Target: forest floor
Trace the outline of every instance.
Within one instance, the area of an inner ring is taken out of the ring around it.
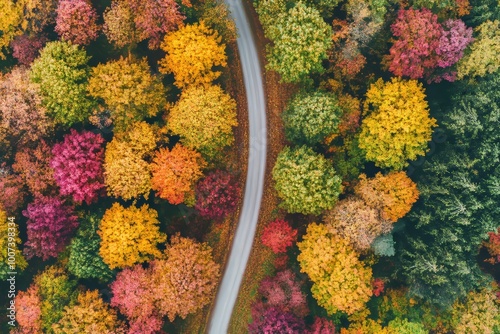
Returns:
[[[239,207],[233,214],[226,217],[222,223],[213,223],[209,232],[206,237],[206,241],[213,249],[214,260],[221,265],[220,271],[221,275],[219,283],[220,283],[229,254],[233,237],[236,230],[243,201],[244,190],[248,162],[249,140],[248,109],[242,70],[237,47],[235,42],[228,45],[228,66],[224,70],[220,80],[225,89],[237,102],[237,113],[238,125],[235,129],[235,142],[226,159],[226,168],[230,171],[237,175],[241,187]],[[179,331],[186,334],[205,333],[212,307],[215,300],[215,294],[211,303],[196,313],[188,316],[185,321],[181,321]]]
[[[268,222],[284,214],[277,209],[279,201],[273,184],[271,172],[278,154],[285,145],[285,140],[283,126],[280,114],[285,107],[286,102],[297,90],[296,86],[279,83],[280,77],[275,71],[266,71],[264,67],[266,63],[265,56],[265,45],[270,42],[264,36],[263,31],[251,2],[245,1],[247,8],[247,13],[251,13],[250,24],[255,34],[257,49],[259,53],[263,71],[262,75],[266,97],[267,127],[267,160],[265,181],[259,220],[253,246],[239,293],[233,312],[228,332],[230,334],[247,332],[248,324],[251,320],[251,305],[256,295],[259,283],[263,278],[273,273],[275,256],[270,249],[262,245],[260,241],[262,231]]]

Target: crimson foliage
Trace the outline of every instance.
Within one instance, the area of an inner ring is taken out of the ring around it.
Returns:
[[[24,253],[28,259],[34,256],[42,257],[44,261],[51,257],[55,257],[66,247],[70,240],[72,232],[78,227],[78,221],[72,207],[65,204],[63,199],[53,197],[41,197],[36,199],[28,205],[27,209],[22,212],[24,216],[28,218],[27,227],[28,240],[25,245]]]
[[[296,242],[297,238],[297,230],[292,228],[289,223],[281,219],[277,219],[269,223],[265,228],[262,235],[261,240],[264,245],[272,249],[275,254],[280,253],[286,252],[287,248],[292,246]]]
[[[206,178],[205,178],[196,185],[196,202],[195,209],[199,212],[202,217],[212,219],[222,219],[228,214],[232,213],[235,209],[239,199],[240,188],[233,176],[227,172],[219,170],[209,173]]]
[[[253,321],[249,326],[247,331],[251,334],[274,333],[301,334],[305,332],[305,325],[303,320],[291,313],[281,311],[279,308],[270,307],[261,313],[260,310],[252,310],[252,315]]]

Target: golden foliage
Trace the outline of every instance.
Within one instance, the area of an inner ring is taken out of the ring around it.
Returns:
[[[484,289],[477,292],[473,291],[468,294],[466,302],[462,304],[458,300],[453,306],[453,314],[456,325],[455,324],[454,333],[459,334],[489,334],[498,333],[500,330],[500,305],[495,292],[490,289]]]
[[[125,333],[121,328],[123,324],[117,319],[117,312],[113,309],[101,299],[97,290],[92,291],[86,291],[79,294],[75,305],[65,307],[64,314],[58,323],[54,324],[52,328],[55,334],[77,333],[84,334],[93,334],[97,333],[104,334],[112,334]]]
[[[22,242],[19,236],[19,228],[15,221],[8,220],[6,212],[0,207],[0,276],[3,280],[8,272],[21,271],[25,269],[28,265],[21,251],[17,248]],[[14,258],[8,258],[14,254]],[[11,263],[14,267],[10,267]]]
[[[111,269],[122,268],[155,258],[161,257],[161,252],[157,249],[157,244],[162,243],[166,241],[166,235],[159,231],[158,213],[153,209],[149,209],[148,205],[144,205],[139,208],[134,205],[126,208],[115,202],[113,206],[106,211],[100,223],[98,233],[101,238],[100,254],[104,261]]]
[[[302,241],[297,244],[300,252],[297,259],[300,263],[301,271],[307,274],[313,282],[312,293],[318,304],[326,309],[329,315],[339,311],[351,314],[364,308],[365,304],[372,295],[372,288],[371,284],[372,274],[371,268],[367,267],[358,259],[358,255],[345,240],[330,233],[325,225],[310,223],[307,228],[307,232]]]
[[[161,198],[166,199],[172,204],[179,204],[183,202],[194,203],[194,188],[195,184],[203,175],[202,170],[206,165],[200,153],[186,148],[177,143],[172,150],[165,148],[159,150],[156,154],[151,165],[152,177],[152,189],[157,191],[157,195]]]
[[[225,53],[225,44],[221,43],[221,38],[216,31],[208,27],[202,22],[185,26],[166,35],[161,47],[167,54],[159,63],[161,72],[166,74],[173,73],[175,78],[175,85],[182,89],[192,84],[209,84],[220,76],[222,72],[211,70],[215,66],[227,66],[227,57]]]
[[[410,211],[412,206],[417,200],[419,196],[419,192],[416,184],[407,176],[405,172],[391,172],[385,176],[378,172],[375,177],[369,180],[364,173],[359,176],[359,182],[355,188],[355,193],[364,200],[367,205],[380,211],[380,215],[384,219],[394,222],[403,217]]]
[[[380,167],[399,170],[408,165],[407,160],[415,160],[419,155],[423,155],[427,150],[427,144],[432,135],[432,128],[436,126],[436,120],[430,117],[428,104],[425,100],[425,93],[421,83],[415,80],[403,80],[399,78],[392,78],[391,82],[384,82],[380,78],[376,83],[371,85],[366,95],[364,110],[367,115],[362,124],[358,147],[366,151],[366,158]]]

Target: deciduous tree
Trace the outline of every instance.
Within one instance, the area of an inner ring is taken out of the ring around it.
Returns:
[[[124,130],[135,121],[141,121],[148,117],[154,117],[166,106],[165,88],[159,78],[151,74],[149,66],[146,59],[135,61],[128,58],[120,58],[119,60],[111,61],[93,68],[91,77],[89,81],[88,90],[92,96],[102,100],[111,113],[111,117],[117,130]]]
[[[51,147],[42,139],[35,148],[28,148],[18,151],[15,156],[15,162],[12,167],[15,172],[20,176],[33,196],[37,197],[44,196],[55,195],[57,188],[54,176],[54,171],[50,164],[52,157]]]
[[[212,85],[204,86],[193,86],[189,87],[182,92],[180,99],[176,105],[171,109],[167,119],[167,126],[170,131],[175,134],[180,135],[182,144],[188,148],[197,150],[208,158],[212,158],[222,151],[224,147],[231,145],[234,141],[232,128],[238,125],[236,117],[236,102],[218,86]]]
[[[23,206],[26,194],[23,188],[23,183],[21,177],[10,172],[10,170],[4,165],[0,165],[0,209],[5,210],[8,214],[15,213]]]
[[[23,215],[28,218],[27,225],[27,231],[28,239],[25,245],[24,251],[27,258],[31,258],[35,256],[41,257],[44,261],[52,257],[56,257],[67,246],[74,231],[78,226],[78,221],[72,207],[64,203],[64,200],[56,197],[41,197],[35,199],[32,203],[28,204],[27,209],[23,211]]]
[[[61,38],[74,44],[86,45],[97,38],[100,28],[97,23],[97,12],[92,6],[91,2],[86,0],[60,0],[58,4],[55,30]]]
[[[272,174],[278,196],[282,199],[281,207],[285,208],[290,213],[314,214],[319,215],[323,211],[327,209],[331,209],[337,200],[342,188],[341,181],[328,161],[321,155],[315,153],[309,148],[305,146],[293,149],[286,147],[279,153]]]
[[[275,254],[280,253],[286,252],[289,247],[293,246],[297,239],[297,230],[292,228],[288,222],[282,219],[277,219],[267,224],[262,233],[261,242],[266,246],[272,249]]]
[[[359,259],[357,254],[345,240],[329,233],[327,226],[312,223],[307,226],[307,232],[298,246],[300,253],[297,259],[303,272],[307,274],[313,283],[311,291],[318,304],[326,309],[329,315],[339,311],[351,314],[362,309],[373,294],[371,283],[372,275],[371,268],[365,267]]]
[[[331,93],[319,92],[301,93],[294,96],[290,102],[282,115],[284,123],[287,139],[295,143],[299,144],[306,143],[304,144],[314,145],[323,141],[327,136],[338,132],[339,125],[342,112],[339,106],[336,96]]]
[[[10,45],[12,49],[12,54],[14,58],[16,58],[19,64],[29,66],[33,61],[39,54],[39,52],[43,47],[47,41],[47,38],[43,35],[37,35],[31,36],[24,34],[14,38]]]
[[[221,75],[221,71],[214,71],[213,68],[217,66],[226,66],[227,62],[227,57],[225,53],[225,44],[221,43],[222,40],[217,31],[207,27],[203,21],[185,26],[166,35],[161,47],[167,54],[160,62],[160,71],[167,74],[173,72],[175,79],[175,85],[181,88],[194,84],[209,84]]]
[[[196,183],[203,175],[202,170],[206,164],[200,153],[189,149],[177,143],[172,150],[165,148],[160,149],[156,154],[151,164],[152,178],[152,189],[155,190],[160,198],[166,199],[172,204],[178,204],[185,202],[192,203],[194,199],[194,187]]]
[[[490,289],[486,288],[477,292],[473,291],[469,292],[465,303],[456,302],[453,306],[453,316],[455,325],[454,332],[458,334],[467,334],[471,333],[490,334],[495,333],[500,330],[500,307],[495,293]]]
[[[60,194],[71,196],[76,203],[81,203],[84,201],[89,205],[97,201],[98,197],[102,194],[105,187],[103,173],[104,149],[104,140],[102,136],[89,131],[84,131],[80,133],[72,128],[70,134],[65,135],[63,142],[57,144],[52,148],[53,157],[50,162],[50,166],[54,169],[54,177],[60,189]]]
[[[361,199],[351,197],[340,201],[333,209],[327,212],[324,217],[324,221],[328,226],[330,232],[337,237],[341,238],[347,242],[358,251],[365,251],[369,249],[375,238],[382,234],[390,232],[392,228],[392,224],[386,220],[381,219],[377,210],[369,206]]]
[[[252,310],[252,316],[253,322],[249,324],[248,333],[252,334],[265,333],[288,333],[295,334],[304,333],[305,329],[304,321],[300,318],[291,313],[284,312],[278,308],[271,307],[263,310]]]
[[[21,334],[42,333],[41,328],[42,328],[41,315],[41,301],[38,289],[35,285],[31,285],[26,291],[19,291],[15,297],[16,313],[16,320],[18,327],[14,331],[15,334]]]
[[[68,127],[76,123],[81,122],[87,119],[95,105],[87,94],[87,89],[89,73],[89,68],[87,64],[89,58],[84,50],[75,45],[62,41],[48,42],[45,47],[40,51],[40,56],[32,63],[30,76],[32,81],[40,85],[41,94],[43,98],[42,102],[47,109],[48,114],[53,117],[56,122]]]
[[[9,272],[22,272],[28,265],[21,251],[18,247],[22,242],[19,236],[19,225],[13,220],[8,220],[7,213],[0,208],[0,247],[2,247],[0,251],[0,279],[5,280],[10,277]]]
[[[287,12],[281,13],[275,17],[273,22],[266,30],[266,36],[273,41],[273,46],[269,47],[267,51],[267,58],[269,63],[267,68],[278,72],[284,82],[299,82],[305,80],[310,73],[315,72],[320,72],[323,70],[321,62],[327,57],[326,51],[331,47],[332,41],[332,28],[324,22],[318,10],[299,1],[291,8]]]
[[[333,322],[325,318],[316,317],[314,318],[314,322],[311,327],[311,329],[306,333],[311,334],[335,334],[336,332],[336,328]]]
[[[79,292],[75,305],[65,307],[61,319],[52,326],[54,334],[64,334],[73,332],[85,334],[106,333],[125,333],[122,327],[123,325],[118,319],[117,312],[102,300],[97,290]]]
[[[220,170],[215,171],[210,173],[202,180],[197,183],[196,188],[196,201],[195,208],[199,213],[203,217],[211,219],[222,219],[227,215],[235,211],[240,195],[240,187],[235,177],[228,172]]]
[[[367,205],[380,211],[381,218],[394,222],[403,217],[410,211],[413,204],[417,201],[419,194],[416,184],[407,176],[405,172],[391,172],[386,175],[379,173],[372,179],[368,179],[365,174],[360,174],[359,181],[355,188],[356,195],[363,199]]]
[[[139,33],[135,25],[133,11],[126,1],[112,1],[111,6],[106,9],[103,15],[104,21],[103,31],[105,34],[108,40],[118,47],[124,47],[128,45],[132,45],[138,43],[140,40]]]
[[[483,245],[487,248],[488,252],[492,257],[486,260],[484,260],[492,264],[500,263],[500,226],[495,234],[495,232],[488,232],[489,237],[487,241],[483,242]]]
[[[376,83],[371,85],[366,95],[365,108],[367,115],[362,124],[359,140],[359,147],[365,151],[367,160],[374,161],[377,166],[399,170],[408,165],[408,160],[414,160],[419,156],[425,154],[428,142],[431,138],[432,130],[436,125],[436,120],[430,117],[428,104],[425,100],[425,93],[423,87],[415,80],[406,81],[393,77],[390,82],[384,82],[380,78]]]
[[[115,202],[112,207],[107,209],[99,225],[98,235],[101,239],[100,249],[99,253],[103,260],[111,269],[122,268],[146,261],[161,256],[161,252],[157,249],[157,245],[166,241],[166,235],[159,230],[158,214],[154,209],[150,209],[146,204],[139,208],[134,205],[126,208]]]
[[[10,73],[0,79],[0,126],[10,138],[11,145],[19,147],[31,142],[37,142],[44,136],[51,134],[54,126],[53,121],[47,116],[47,111],[42,105],[42,100],[38,87],[29,81],[29,71],[23,67],[15,67]]]

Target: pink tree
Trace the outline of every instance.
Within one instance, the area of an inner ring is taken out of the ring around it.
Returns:
[[[12,55],[18,60],[19,64],[26,65],[30,65],[35,58],[39,55],[39,50],[43,48],[43,47],[47,41],[47,37],[38,35],[32,36],[24,35],[20,35],[15,38],[11,43],[11,47],[13,51]]]
[[[389,70],[396,75],[401,76],[407,76],[413,79],[422,78],[428,69],[432,69],[437,66],[440,56],[436,53],[442,33],[442,28],[437,20],[437,16],[427,9],[416,10],[411,8],[407,10],[403,9],[399,10],[397,20],[391,25],[391,29],[396,39],[390,50],[389,61],[390,61]]]
[[[265,310],[257,309],[252,309],[252,317],[253,321],[249,326],[247,331],[251,334],[274,333],[301,334],[305,332],[305,325],[303,320],[291,313],[284,312],[277,308],[272,307]]]
[[[149,47],[152,49],[157,49],[165,33],[175,30],[182,23],[185,18],[179,11],[179,5],[173,0],[128,0],[129,6],[135,14],[134,17],[134,22],[138,30],[140,40],[149,39]]]
[[[103,173],[104,147],[104,140],[101,135],[86,131],[79,133],[72,128],[70,134],[64,135],[64,141],[55,145],[52,150],[53,156],[50,165],[54,170],[54,176],[62,195],[68,195],[72,196],[75,202],[80,203],[84,201],[88,204],[96,202],[98,198],[103,192],[105,187]]]
[[[19,174],[33,196],[37,197],[54,194],[57,188],[54,177],[54,172],[50,165],[50,161],[52,158],[51,147],[42,139],[34,149],[28,148],[17,152],[15,158],[15,162],[12,166],[15,172]]]
[[[333,322],[327,319],[318,317],[315,317],[314,323],[312,324],[311,329],[306,333],[311,334],[334,334],[336,333],[335,328],[335,326]]]
[[[398,12],[397,20],[391,27],[392,32],[397,38],[390,50],[388,58],[390,62],[389,70],[399,76],[407,76],[413,79],[426,77],[430,81],[439,81],[443,79],[454,81],[454,72],[434,71],[439,68],[443,69],[452,66],[462,58],[465,48],[473,41],[471,28],[467,28],[462,20],[447,20],[443,25],[439,24],[437,16],[426,8],[420,10],[410,9],[406,10],[402,9]]]
[[[267,277],[261,281],[258,289],[259,293],[264,299],[263,304],[266,307],[273,307],[282,309],[282,311],[292,313],[300,317],[304,317],[309,311],[306,302],[306,295],[301,290],[301,282],[296,277],[292,271],[288,269],[277,273],[275,277]]]
[[[41,333],[41,306],[42,302],[36,285],[31,285],[27,291],[21,291],[15,296],[16,314],[16,320],[19,326],[14,333],[21,334]]]
[[[57,32],[62,39],[81,45],[86,45],[97,38],[100,29],[97,23],[97,13],[89,1],[83,0],[61,0],[58,5],[55,31]]]
[[[62,199],[51,197],[41,197],[36,199],[28,205],[27,209],[22,212],[24,216],[28,218],[27,225],[27,230],[28,240],[25,245],[24,253],[28,259],[34,256],[42,257],[44,261],[51,257],[56,257],[68,244],[73,231],[78,227],[78,218],[73,212],[73,208],[65,204]]]
[[[234,178],[227,172],[218,170],[207,175],[208,176],[198,183],[196,187],[196,202],[195,209],[199,212],[202,217],[212,219],[222,219],[228,214],[234,211],[238,202],[240,189]]]
[[[4,163],[3,165],[0,166],[0,208],[6,211],[9,215],[16,212],[23,204],[25,196],[25,191],[24,193],[22,179],[18,176],[11,173]]]
[[[125,269],[117,275],[116,280],[110,285],[113,295],[111,301],[111,305],[118,308],[129,320],[130,328],[129,333],[145,334],[154,333],[160,330],[163,323],[162,316],[158,314],[155,304],[156,298],[150,285],[151,275],[151,269],[143,269],[142,265],[137,265],[133,267]]]
[[[264,229],[261,239],[262,242],[265,246],[270,247],[275,254],[280,253],[286,252],[287,248],[292,246],[296,242],[297,236],[297,230],[292,228],[289,223],[285,221],[280,219],[276,219],[275,221],[269,223]]]

